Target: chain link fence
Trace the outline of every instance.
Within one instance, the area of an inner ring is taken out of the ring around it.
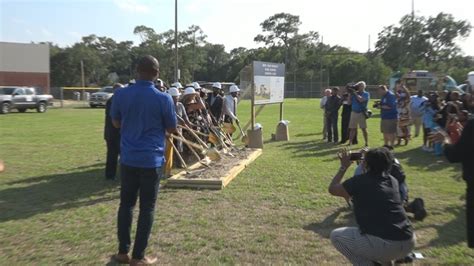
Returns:
[[[295,82],[285,82],[285,98],[321,98],[323,95],[325,89],[334,87],[338,87],[341,89],[345,87],[345,85],[331,85],[327,82],[312,82],[299,81]],[[377,91],[378,85],[367,85],[366,91],[368,91],[373,99],[378,99],[379,97]]]

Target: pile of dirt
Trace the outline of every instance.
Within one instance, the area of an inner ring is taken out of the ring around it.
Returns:
[[[212,161],[207,164],[209,167],[203,165],[197,169],[189,170],[187,174],[183,175],[182,178],[189,179],[195,179],[218,180],[225,176],[232,168],[240,164],[243,160],[247,159],[249,155],[254,151],[250,149],[240,149],[238,150],[234,150],[226,154],[221,152],[221,159],[217,161]]]

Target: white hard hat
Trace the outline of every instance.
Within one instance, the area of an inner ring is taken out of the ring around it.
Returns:
[[[213,83],[212,87],[214,88],[221,89],[222,89],[222,86],[220,82],[217,82]]]
[[[170,96],[174,96],[179,97],[181,94],[177,88],[176,87],[172,87],[170,88],[169,88],[167,92]]]
[[[195,94],[197,94],[194,88],[195,87],[187,87],[184,91],[183,96]]]
[[[240,90],[237,85],[231,85],[229,89],[229,92],[232,93],[239,92]]]
[[[163,86],[163,81],[161,79],[157,79],[155,82],[155,84],[160,84],[160,86]]]
[[[366,83],[364,81],[360,81],[358,82],[353,86],[361,86],[364,90],[366,87]]]
[[[201,89],[202,88],[198,82],[193,82],[192,84],[195,89]]]
[[[172,84],[172,87],[176,87],[176,88],[180,89],[184,88],[180,82],[176,82]]]

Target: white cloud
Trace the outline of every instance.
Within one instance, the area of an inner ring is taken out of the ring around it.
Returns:
[[[114,2],[116,6],[125,11],[129,12],[138,13],[142,13],[146,14],[151,13],[151,7],[147,5],[140,3],[136,0],[115,0]]]

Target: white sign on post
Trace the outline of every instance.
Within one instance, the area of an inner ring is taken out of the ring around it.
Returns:
[[[269,104],[276,103],[282,103],[284,100],[285,69],[285,64],[270,63],[270,62],[253,61],[253,79],[255,91],[254,97],[255,101],[255,105]]]

